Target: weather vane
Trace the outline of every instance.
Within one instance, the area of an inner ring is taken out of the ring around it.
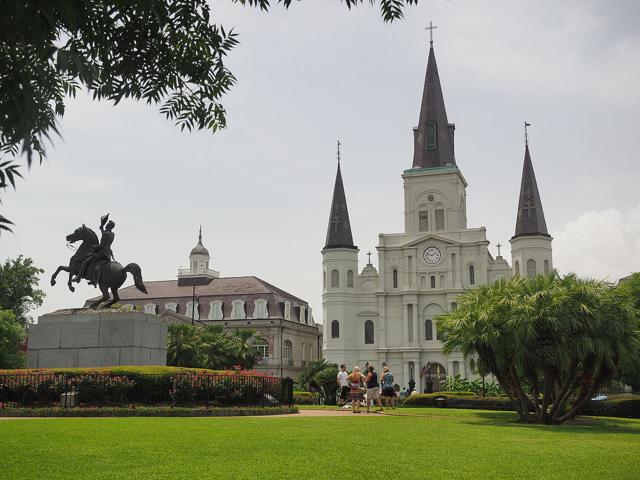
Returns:
[[[341,143],[338,139],[337,144],[337,158],[339,164],[341,159],[340,152],[340,147]]]
[[[429,27],[426,27],[425,30],[429,30],[430,34],[430,43],[432,46],[433,42],[433,30],[439,27],[435,26],[433,26],[431,20],[429,23]]]
[[[525,141],[525,145],[528,145],[528,134],[527,127],[531,126],[531,124],[525,121],[524,123]]]

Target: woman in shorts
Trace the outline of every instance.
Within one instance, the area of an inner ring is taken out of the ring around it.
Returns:
[[[358,366],[355,366],[351,374],[347,377],[349,382],[350,392],[350,397],[353,409],[353,413],[360,413],[360,404],[363,398],[363,393],[361,390],[361,383],[367,378],[362,375]]]

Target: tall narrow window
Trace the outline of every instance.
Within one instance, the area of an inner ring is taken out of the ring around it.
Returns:
[[[546,276],[549,272],[549,264],[548,260],[544,260],[543,269],[544,267],[544,273]]]
[[[325,270],[323,273],[323,286],[326,290],[327,286],[327,274]]]
[[[365,343],[366,344],[373,344],[374,342],[374,325],[373,321],[369,320],[367,320],[364,325]]]
[[[269,349],[268,342],[264,339],[259,337],[255,340],[254,345],[254,347],[258,353],[261,359],[262,358],[268,358],[269,354]]]
[[[354,273],[352,270],[348,270],[347,275],[347,287],[349,288],[353,288],[354,286]]]
[[[436,287],[436,278],[433,274],[430,278],[430,286],[432,289]]]
[[[470,285],[474,285],[475,283],[475,269],[473,265],[470,265],[469,268],[469,283]]]
[[[292,342],[289,340],[285,340],[283,346],[283,358],[290,363],[292,363],[293,359],[293,351],[292,353],[293,347]]]
[[[445,286],[445,277],[444,275],[440,275],[439,280],[439,288],[444,288]]]
[[[426,289],[426,278],[425,276],[421,276],[421,288],[422,290]]]
[[[331,338],[334,339],[338,339],[340,335],[340,328],[339,321],[334,319],[331,323]]]
[[[392,273],[393,287],[394,288],[398,288],[398,271],[397,269],[393,269]]]
[[[428,319],[425,322],[425,340],[433,340],[433,325],[432,320]]]
[[[445,230],[445,220],[444,209],[436,209],[435,212],[435,223],[436,231],[441,231]]]
[[[531,259],[530,258],[527,262],[527,276],[531,278],[536,276],[536,264],[535,260]]]
[[[436,137],[437,139],[437,127],[435,122],[431,121],[432,122],[427,123],[426,134],[426,139],[425,148],[428,150],[436,148],[437,144]]]
[[[331,286],[332,288],[336,288],[339,287],[339,274],[338,270],[333,269],[331,273]]]
[[[430,213],[426,210],[420,210],[419,213],[419,231],[422,232],[428,231],[428,213]]]
[[[454,377],[459,375],[460,373],[460,366],[459,361],[454,361],[452,366],[453,368],[453,375]]]
[[[452,280],[454,287],[457,280],[457,276],[456,271],[457,271],[456,254],[452,254],[451,257]]]
[[[519,276],[520,274],[520,265],[518,261],[516,261],[514,265],[514,274],[515,276]]]
[[[451,311],[456,311],[457,309],[457,302],[452,302],[451,305]]]

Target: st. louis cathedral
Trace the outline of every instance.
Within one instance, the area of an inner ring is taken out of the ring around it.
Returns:
[[[363,366],[367,362],[379,366],[386,362],[394,373],[396,382],[405,388],[413,380],[418,391],[437,389],[446,376],[476,377],[468,360],[459,351],[446,355],[439,340],[437,316],[457,308],[456,297],[465,290],[515,275],[534,275],[552,271],[552,239],[548,232],[527,142],[525,149],[521,185],[514,235],[511,239],[512,266],[500,255],[494,258],[489,251],[485,227],[468,228],[466,212],[466,181],[456,161],[454,139],[455,124],[448,122],[433,46],[431,42],[418,123],[414,130],[414,152],[412,166],[401,173],[404,184],[404,232],[379,234],[377,268],[369,262],[360,272],[358,262],[358,247],[354,245],[341,172],[338,166],[323,256],[323,301],[324,319],[323,352],[329,362]]]

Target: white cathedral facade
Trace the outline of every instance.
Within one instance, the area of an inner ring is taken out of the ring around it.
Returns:
[[[404,233],[379,234],[377,268],[369,262],[360,272],[358,262],[358,249],[353,242],[340,166],[337,173],[323,257],[323,354],[329,362],[347,364],[348,368],[370,362],[380,369],[383,363],[389,366],[399,386],[406,387],[414,382],[417,391],[438,390],[444,377],[459,375],[464,378],[476,378],[469,360],[459,352],[445,354],[439,338],[437,316],[457,308],[456,297],[465,290],[515,275],[533,275],[552,271],[552,239],[548,233],[529,151],[526,145],[515,232],[511,240],[512,266],[501,256],[493,257],[489,251],[485,227],[468,227],[466,213],[466,180],[456,162],[454,144],[454,124],[448,123],[434,52],[431,44],[418,125],[414,130],[414,155],[412,167],[401,173],[404,184]]]

